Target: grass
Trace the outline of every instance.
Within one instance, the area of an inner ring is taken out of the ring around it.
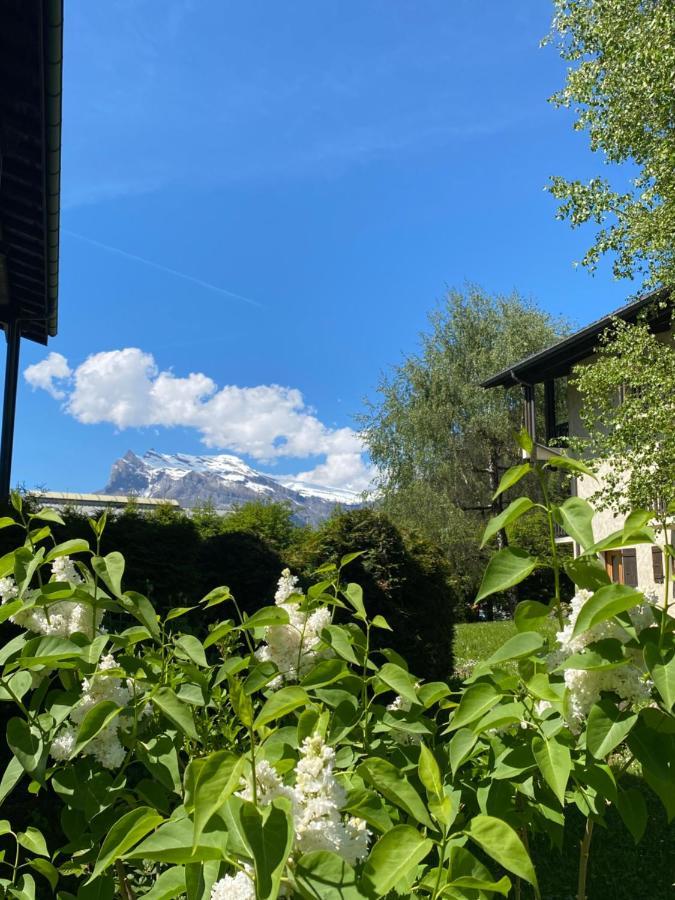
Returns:
[[[646,801],[649,818],[646,833],[637,847],[614,809],[609,811],[606,828],[596,826],[592,840],[587,900],[634,900],[638,897],[648,900],[675,900],[675,822],[668,823],[662,804],[649,788],[638,778],[633,778],[630,786],[640,789]],[[563,850],[550,847],[544,836],[536,836],[532,842],[531,848],[540,883],[543,900],[576,900],[579,847],[584,825],[582,817],[573,809],[567,815]],[[455,645],[455,672],[458,677],[467,677],[477,662],[487,658],[517,631],[512,621],[462,623],[456,626]],[[553,634],[556,629],[554,623],[547,623],[543,630],[544,634]],[[531,896],[525,890],[523,900]]]

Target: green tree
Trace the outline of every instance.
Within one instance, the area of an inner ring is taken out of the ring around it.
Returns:
[[[502,471],[516,461],[513,434],[521,425],[521,388],[485,391],[480,382],[508,365],[554,342],[567,327],[519,296],[490,296],[472,285],[463,292],[450,290],[444,303],[430,315],[430,331],[422,335],[420,353],[409,357],[381,381],[377,399],[369,403],[361,422],[372,458],[382,473],[381,486],[383,508],[398,522],[416,527],[446,550],[453,574],[453,587],[467,597],[473,597],[483,558],[476,548],[487,517],[497,509],[491,500]]]
[[[288,549],[297,539],[302,529],[293,520],[292,510],[289,504],[283,503],[247,502],[227,513],[222,520],[222,532],[240,531],[252,533],[267,542],[272,548],[278,552]]]
[[[632,278],[640,272],[648,284],[675,284],[675,4],[670,0],[554,0],[555,14],[550,40],[557,45],[568,66],[566,85],[550,99],[558,106],[574,109],[576,130],[588,132],[592,151],[600,151],[606,163],[617,165],[617,177],[614,184],[604,177],[594,177],[585,182],[554,176],[550,188],[555,197],[563,201],[557,216],[568,219],[574,227],[591,222],[599,226],[595,240],[582,261],[592,271],[605,253],[613,254],[614,276]],[[638,168],[635,177],[627,179],[625,163]]]
[[[618,320],[604,333],[595,361],[576,368],[575,384],[582,397],[581,415],[587,436],[577,442],[579,448],[593,456],[602,466],[602,478],[595,503],[625,513],[631,508],[653,509],[675,503],[675,348],[671,340],[653,332],[646,321],[631,325]]]

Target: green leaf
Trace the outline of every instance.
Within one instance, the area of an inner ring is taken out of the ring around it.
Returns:
[[[229,698],[236,716],[246,729],[250,729],[253,725],[253,710],[252,701],[245,691],[241,681],[237,678],[233,676],[228,676],[228,680]]]
[[[38,768],[43,752],[43,743],[37,729],[31,727],[24,719],[17,717],[12,717],[7,724],[7,743],[24,770],[30,774]]]
[[[619,711],[614,703],[608,699],[600,699],[590,710],[587,722],[586,738],[587,748],[592,755],[598,759],[604,759],[620,744],[624,741],[637,721],[639,716],[628,711]]]
[[[537,559],[532,557],[525,551],[508,547],[501,550],[491,558],[484,575],[475,603],[479,602],[492,594],[505,590],[521,582],[534,571],[537,564]]]
[[[92,559],[92,566],[94,570],[115,597],[120,598],[122,595],[122,587],[121,582],[125,566],[124,558],[121,553],[114,551],[103,557],[94,556]]]
[[[162,687],[152,694],[152,701],[162,712],[165,716],[185,734],[194,740],[198,740],[198,735],[196,730],[192,711],[189,706],[181,701],[177,696],[173,690],[167,687]]]
[[[550,607],[545,604],[538,601],[526,600],[518,603],[515,610],[514,618],[516,629],[520,632],[530,631],[536,629],[538,625],[550,616],[551,611]]]
[[[527,454],[532,454],[535,445],[533,436],[530,433],[527,428],[523,426],[516,435],[516,440],[520,448]]]
[[[258,627],[265,627],[288,624],[289,619],[287,611],[280,606],[270,606],[266,607],[262,607],[244,621],[238,628],[246,630],[251,630]]]
[[[65,524],[63,519],[55,510],[48,507],[44,507],[37,512],[29,516],[31,520],[35,519],[49,522],[64,526]]]
[[[584,550],[593,545],[594,541],[593,528],[594,509],[587,500],[577,496],[571,496],[560,506],[555,509],[554,515],[567,534],[575,540]]]
[[[534,868],[526,850],[517,833],[505,821],[486,815],[478,815],[472,819],[466,834],[492,858],[506,869],[537,888],[537,880]]]
[[[611,580],[604,566],[600,560],[594,557],[589,557],[581,556],[574,559],[567,560],[564,565],[565,572],[575,585],[586,590],[595,591],[604,586],[611,584]]]
[[[667,653],[660,649],[655,644],[646,644],[644,651],[645,661],[657,689],[666,707],[670,711],[675,703],[675,653],[671,651]]]
[[[333,683],[349,673],[349,671],[342,660],[336,659],[325,659],[319,661],[305,676],[302,680],[301,686],[305,688],[315,688],[327,685]]]
[[[508,640],[485,661],[490,665],[495,665],[510,660],[523,658],[529,656],[543,646],[544,639],[540,633],[532,631],[525,631],[517,634]]]
[[[241,776],[245,759],[227,751],[223,750],[212,753],[201,761],[193,791],[193,818],[194,824],[193,847],[197,847],[203,832],[211,817],[232,793],[240,786]]]
[[[353,583],[349,583],[342,591],[342,593],[352,607],[357,617],[365,622],[367,618],[363,599],[363,590],[360,585]]]
[[[581,608],[573,629],[572,637],[575,637],[591,628],[595,625],[631,608],[644,600],[643,594],[628,585],[618,584],[611,584],[599,589]]]
[[[170,621],[182,616],[198,608],[199,607],[194,606],[189,607],[174,607],[167,613],[165,617],[165,621]]]
[[[264,704],[254,723],[254,728],[258,729],[271,722],[283,717],[299,707],[308,705],[310,701],[308,694],[304,689],[298,686],[287,686],[273,693]]]
[[[176,646],[180,648],[195,665],[205,668],[209,666],[202,644],[197,638],[192,635],[181,635],[176,641]]]
[[[501,530],[517,520],[535,505],[532,500],[526,497],[518,497],[511,502],[500,514],[490,519],[485,529],[481,543],[481,548]]]
[[[371,622],[371,626],[373,627],[391,631],[393,630],[386,620],[383,615],[376,615]]]
[[[103,700],[87,711],[78,729],[76,744],[71,754],[71,759],[77,755],[86,746],[122,712],[122,708],[112,700]]]
[[[12,757],[7,766],[0,781],[0,804],[2,804],[19,782],[24,775],[25,770],[18,758]]]
[[[594,556],[602,552],[609,550],[618,549],[644,543],[655,544],[655,534],[652,528],[645,527],[628,533],[623,530],[618,531],[611,534],[590,547],[585,552],[585,556]]]
[[[41,832],[36,827],[28,826],[26,831],[17,835],[17,839],[18,843],[30,852],[36,855],[49,858],[50,855],[46,843],[45,839]]]
[[[414,704],[419,703],[415,687],[415,679],[403,668],[393,663],[385,663],[376,674],[378,678],[399,695]]]
[[[205,609],[233,599],[233,596],[228,586],[219,586],[208,593],[200,602],[205,604]]]
[[[635,788],[629,788],[624,790],[620,790],[617,799],[616,805],[623,821],[633,837],[636,844],[642,839],[648,822],[648,813],[646,803],[643,794]]]
[[[340,568],[344,567],[351,562],[356,559],[363,555],[364,555],[365,551],[358,551],[354,552],[351,552],[347,554],[343,555],[340,561]]]
[[[221,640],[228,634],[233,631],[235,626],[231,620],[226,620],[226,621],[218,623],[209,633],[203,642],[203,646],[205,649],[217,643]]]
[[[505,472],[501,479],[498,487],[492,498],[493,500],[520,481],[523,477],[531,471],[533,466],[527,462],[510,468]]]
[[[252,803],[243,802],[239,811],[239,819],[243,836],[253,857],[256,880],[256,900],[266,900],[277,897],[281,877],[292,846],[294,834],[291,813],[290,801],[284,798],[275,800],[261,812]]]
[[[386,760],[374,757],[370,757],[359,765],[357,772],[366,782],[370,784],[392,803],[402,809],[419,822],[431,828],[435,828],[434,824],[430,818],[425,805],[416,789],[409,783],[404,773],[398,768]]]
[[[562,806],[564,806],[565,794],[571,769],[571,758],[569,749],[552,737],[544,739],[535,735],[532,741],[532,750],[538,767],[546,782],[553,791]]]
[[[150,890],[142,895],[143,900],[175,900],[185,894],[186,890],[186,884],[185,869],[181,866],[173,866],[159,874]]]
[[[222,860],[227,850],[228,833],[220,825],[214,829],[207,828],[201,835],[198,847],[194,849],[192,845],[193,835],[193,823],[190,818],[185,817],[167,821],[129,853],[125,853],[125,858],[180,865],[191,863],[202,863],[212,860]]]
[[[418,772],[420,780],[426,789],[429,796],[433,798],[442,798],[444,795],[444,788],[442,775],[436,758],[432,752],[423,742],[420,746],[420,755],[418,765]]]
[[[546,459],[544,462],[545,466],[552,468],[561,469],[576,475],[586,475],[596,480],[594,473],[587,465],[580,460],[564,455],[557,455]]]
[[[145,596],[133,591],[126,591],[119,600],[124,609],[132,615],[143,625],[147,628],[155,639],[159,640],[161,636],[158,622],[158,618],[153,606]]]
[[[19,525],[13,518],[9,517],[0,517],[0,529],[1,529],[15,525]]]
[[[384,897],[426,857],[433,847],[432,841],[424,837],[414,828],[408,825],[398,825],[380,837],[371,850],[364,866],[360,884],[367,896]]]
[[[341,857],[331,851],[314,851],[303,855],[294,867],[294,879],[300,896],[306,900],[366,900],[366,896],[359,890],[354,869]]]
[[[447,887],[464,888],[474,891],[486,891],[500,894],[507,897],[512,886],[510,879],[505,875],[497,882],[482,879],[467,875],[459,877],[448,882]]]
[[[87,882],[88,885],[93,881],[118,859],[122,857],[140,840],[162,822],[162,816],[151,808],[142,806],[135,809],[126,814],[116,821],[107,834],[99,852],[92,874]]]
[[[474,721],[494,706],[501,695],[491,683],[477,683],[471,685],[463,691],[459,705],[452,716],[449,727],[453,730],[464,726]]]
[[[358,660],[353,650],[351,637],[343,626],[333,625],[328,625],[321,632],[321,639],[330,646],[337,655],[348,662],[358,666]]]
[[[478,739],[478,735],[471,729],[465,728],[460,728],[453,736],[449,743],[449,757],[452,773],[455,775],[460,766],[468,759]]]
[[[48,882],[53,892],[55,893],[59,878],[59,873],[55,866],[47,859],[37,858],[28,861],[28,865],[35,871],[42,875]]]
[[[45,562],[48,563],[58,558],[65,556],[71,556],[77,553],[83,553],[88,552],[90,548],[88,541],[81,539],[73,539],[61,543],[57,545],[48,552],[45,557]]]

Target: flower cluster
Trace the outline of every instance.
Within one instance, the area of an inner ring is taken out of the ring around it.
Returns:
[[[91,636],[100,629],[103,614],[103,610],[97,610],[96,615],[92,604],[85,601],[59,600],[45,606],[29,606],[15,613],[10,619],[14,623],[36,634],[66,637],[78,632]],[[55,559],[51,566],[51,581],[68,583],[72,585],[82,584],[82,580],[72,560],[68,556]],[[9,602],[18,596],[18,589],[13,577],[0,578],[0,598],[3,604]]]
[[[89,710],[104,700],[112,701],[121,708],[127,706],[132,698],[132,693],[128,685],[122,679],[106,673],[117,668],[117,661],[110,654],[101,658],[96,672],[82,682],[82,695],[80,701],[70,711],[70,723],[64,726],[52,743],[50,753],[53,758],[60,761],[69,759],[76,745],[77,729]],[[118,715],[92,740],[83,748],[82,753],[94,757],[104,768],[117,769],[124,760],[126,752],[119,739],[119,731],[126,728],[130,722],[126,717]]]
[[[295,770],[295,786],[286,785],[271,764],[264,759],[256,763],[256,788],[258,807],[265,807],[280,796],[291,800],[295,834],[292,857],[316,850],[331,850],[353,865],[367,856],[370,835],[365,821],[356,817],[341,815],[341,809],[346,801],[346,794],[333,773],[335,754],[318,733],[303,740],[300,750],[300,758]],[[235,899],[240,900],[255,900],[255,888],[248,871],[222,877],[212,888],[211,900]],[[252,784],[250,780],[238,794],[242,799],[253,800]]]
[[[567,668],[563,671],[568,698],[566,715],[570,728],[575,732],[579,731],[591,708],[601,698],[602,692],[612,692],[628,703],[632,704],[646,701],[650,698],[651,685],[641,664],[641,655],[639,650],[632,651],[626,647],[626,662],[613,668],[589,669]],[[584,653],[590,645],[600,640],[613,639],[624,645],[631,639],[628,633],[616,620],[605,620],[576,636],[572,634],[581,609],[593,595],[588,591],[579,589],[571,602],[570,616],[563,630],[556,634],[558,647],[548,660],[552,668],[559,666],[572,654]],[[638,632],[654,623],[649,603],[636,606],[628,612],[632,622]]]
[[[303,608],[304,597],[297,586],[298,579],[286,568],[282,573],[275,596],[275,603],[288,613],[288,624],[270,626],[265,629],[264,642],[255,653],[259,661],[272,661],[276,666],[280,674],[269,684],[273,688],[278,688],[285,682],[293,682],[299,680],[314,664],[318,658],[328,654],[320,638],[321,631],[331,622],[330,609],[323,606],[311,612]]]

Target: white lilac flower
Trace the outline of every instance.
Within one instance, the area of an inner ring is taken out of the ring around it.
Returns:
[[[600,700],[603,692],[614,692],[624,701],[631,704],[643,702],[650,697],[651,685],[642,666],[640,651],[632,652],[628,648],[627,653],[630,662],[612,669],[579,669],[569,668],[564,671],[564,678],[567,691],[567,717],[570,728],[576,732],[580,730],[593,704]],[[549,667],[554,668],[561,664],[572,654],[583,653],[590,644],[603,639],[612,638],[625,645],[630,639],[630,635],[618,622],[611,620],[600,622],[577,636],[573,636],[574,627],[583,605],[593,596],[589,591],[579,590],[571,601],[571,612],[565,627],[556,635],[559,647],[549,656]],[[654,623],[649,603],[636,605],[628,611],[631,621],[638,632]]]
[[[275,603],[286,611],[289,619],[288,624],[270,626],[265,629],[264,642],[255,653],[259,661],[273,661],[280,673],[269,685],[273,689],[280,687],[283,683],[297,681],[310,669],[319,658],[328,655],[327,649],[322,647],[321,632],[330,622],[331,617],[329,609],[323,606],[311,612],[301,609],[302,595],[297,587],[297,577],[291,575],[289,570],[285,569],[282,573],[275,596]]]
[[[256,762],[256,784],[258,805],[266,806],[279,797],[286,797],[292,801],[294,797],[293,789],[285,785],[273,766],[267,760],[261,759]],[[237,795],[246,800],[253,801],[252,779],[249,777],[244,788]]]
[[[52,743],[50,749],[50,754],[56,761],[63,761],[69,759],[76,743],[76,731],[70,726],[66,725],[61,730]]]
[[[333,773],[335,754],[318,733],[304,740],[300,750],[300,757],[295,772],[295,786],[286,785],[271,764],[265,760],[257,761],[256,768],[257,802],[260,807],[268,806],[275,798],[285,797],[291,801],[295,834],[292,854],[301,854],[314,850],[332,850],[352,865],[367,856],[370,833],[364,820],[354,817],[343,817],[341,811],[347,796]],[[244,787],[237,795],[251,801],[253,796],[250,775]]]
[[[211,890],[210,900],[256,900],[256,891],[252,875],[242,871],[233,876],[228,875],[216,882],[213,886]]]
[[[390,733],[396,742],[400,744],[410,744],[408,745],[420,744],[422,740],[422,736],[417,734],[412,734],[401,729],[397,729],[393,724]],[[412,706],[412,702],[398,694],[395,699],[386,706],[386,710],[392,712],[409,712]]]
[[[79,701],[70,712],[70,724],[65,725],[52,743],[50,753],[54,759],[61,760],[69,757],[75,743],[73,726],[79,726],[89,710],[104,700],[112,701],[122,708],[128,705],[132,697],[130,688],[122,679],[105,673],[118,667],[113,655],[109,654],[100,660],[97,671],[93,675],[82,682],[82,694]],[[119,739],[119,731],[125,724],[122,715],[114,719],[91,741],[83,748],[82,753],[96,758],[104,768],[117,769],[123,762],[126,752]]]
[[[333,749],[324,743],[320,735],[316,734],[303,740],[300,758],[296,770],[295,803],[295,849],[303,854],[314,850],[331,850],[353,865],[367,855],[369,835],[365,822],[353,817],[344,822],[339,810],[345,803],[345,792],[332,773],[335,755]]]
[[[75,633],[80,632],[89,636],[99,631],[103,615],[103,610],[97,610],[95,621],[92,605],[87,602],[60,600],[45,606],[36,606],[21,610],[9,618],[12,622],[37,634],[69,637]],[[66,582],[77,585],[82,583],[82,579],[79,575],[72,560],[68,556],[57,558],[52,564],[52,582]],[[7,577],[0,580],[0,597],[3,603],[15,598],[19,593],[13,578]]]

